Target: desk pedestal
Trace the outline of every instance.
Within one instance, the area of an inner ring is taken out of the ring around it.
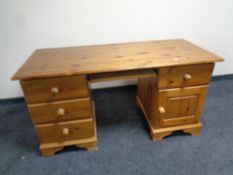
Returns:
[[[150,128],[151,136],[153,140],[160,140],[169,135],[173,133],[172,132],[181,130],[192,135],[199,135],[202,129],[201,116],[204,104],[208,89],[208,85],[210,80],[214,64],[200,64],[198,65],[181,66],[169,67],[161,68],[157,70],[158,75],[157,78],[149,78],[139,79],[138,83],[138,87],[137,104],[142,110],[145,116]]]

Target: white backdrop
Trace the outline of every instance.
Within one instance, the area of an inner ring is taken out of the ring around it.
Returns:
[[[22,96],[22,93],[18,83],[10,81],[11,76],[36,48],[58,47],[123,42],[151,40],[167,39],[174,38],[184,38],[193,42],[225,58],[226,62],[217,64],[214,74],[216,75],[233,73],[233,0],[0,0],[0,86],[0,98],[6,98]],[[100,87],[129,84],[133,82],[119,82],[98,84],[94,87]]]

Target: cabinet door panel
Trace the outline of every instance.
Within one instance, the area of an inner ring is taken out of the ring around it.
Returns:
[[[165,118],[169,119],[170,118],[177,118],[182,117],[195,115],[195,112],[198,101],[198,95],[190,95],[190,96],[172,97],[168,97],[167,100],[166,109],[167,107],[167,113],[165,117]]]
[[[202,111],[205,98],[207,93],[208,87],[209,86],[200,86],[198,87],[193,87],[181,88],[165,90],[160,90],[159,93],[159,103],[158,101],[159,106],[158,106],[160,110],[158,110],[159,122],[162,127],[187,124],[198,122]]]

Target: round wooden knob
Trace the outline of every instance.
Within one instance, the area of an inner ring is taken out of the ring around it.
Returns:
[[[158,109],[161,114],[162,114],[166,113],[166,111],[164,107],[159,107]]]
[[[62,133],[64,135],[69,135],[70,131],[69,132],[69,128],[63,128]]]
[[[63,108],[59,108],[57,112],[57,114],[61,116],[65,114],[65,110]]]
[[[51,93],[56,94],[60,93],[59,92],[59,88],[57,87],[52,87],[51,89]]]
[[[184,74],[183,78],[185,79],[183,80],[188,80],[192,79],[192,76],[189,74]]]

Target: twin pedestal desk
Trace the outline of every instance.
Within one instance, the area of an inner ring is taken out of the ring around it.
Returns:
[[[97,149],[97,135],[94,104],[89,84],[95,82],[118,80],[136,78],[138,79],[138,91],[136,99],[137,104],[142,110],[150,128],[150,132],[152,140],[160,140],[169,135],[174,131],[181,130],[192,135],[199,135],[202,127],[201,119],[201,115],[203,108],[215,62],[224,61],[220,57],[201,48],[183,39],[172,40],[139,42],[76,47],[62,48],[42,49],[36,50],[15,74],[12,79],[19,80],[21,85],[34,126],[40,142],[40,149],[43,156],[51,156],[56,152],[62,150],[65,146],[72,145],[90,150]]]

